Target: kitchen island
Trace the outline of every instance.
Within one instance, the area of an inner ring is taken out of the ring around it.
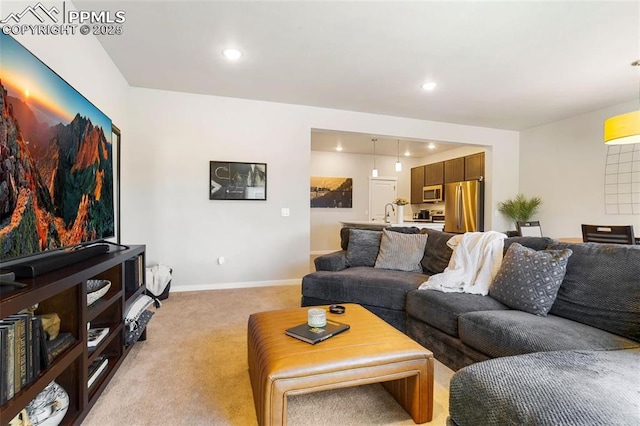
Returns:
[[[444,223],[438,223],[419,221],[421,222],[409,221],[405,221],[401,224],[395,223],[388,223],[373,221],[339,221],[343,226],[347,226],[363,228],[378,229],[382,229],[387,227],[398,226],[405,226],[409,227],[413,226],[422,229],[431,229],[441,231],[443,231]]]

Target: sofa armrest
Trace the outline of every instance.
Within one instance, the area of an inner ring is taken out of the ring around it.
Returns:
[[[346,250],[342,250],[331,253],[317,257],[314,261],[315,267],[317,271],[340,271],[346,269],[347,265],[346,254]]]

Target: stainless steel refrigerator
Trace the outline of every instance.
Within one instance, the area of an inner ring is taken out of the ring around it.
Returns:
[[[484,181],[475,180],[473,181],[467,181],[444,184],[445,218],[444,232],[458,233],[484,231]]]

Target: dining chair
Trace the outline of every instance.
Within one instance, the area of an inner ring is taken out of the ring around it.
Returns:
[[[601,225],[592,225],[582,224],[583,242],[590,242],[622,244],[636,245],[633,227],[632,225],[619,225],[615,226]]]
[[[539,221],[529,221],[525,222],[521,221],[517,221],[517,226],[518,232],[520,236],[543,237],[541,227]]]

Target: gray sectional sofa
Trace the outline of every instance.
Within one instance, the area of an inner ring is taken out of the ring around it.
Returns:
[[[457,372],[452,379],[450,391],[450,423],[459,425],[500,424],[640,424],[640,247],[589,243],[565,244],[548,238],[512,237],[504,240],[505,255],[500,283],[508,288],[508,297],[494,290],[495,282],[487,296],[464,293],[448,293],[417,289],[430,275],[442,272],[447,265],[452,252],[445,243],[454,235],[427,229],[427,240],[420,264],[422,271],[383,269],[370,262],[376,243],[371,233],[362,238],[362,230],[342,228],[342,250],[316,259],[316,271],[302,278],[302,306],[338,303],[360,303],[432,351],[437,359]],[[523,286],[508,282],[511,276],[526,272],[525,259],[537,260],[564,254],[564,264],[555,263],[554,270],[562,270],[558,278],[559,288],[544,284],[541,293],[550,288],[550,295],[545,295],[548,312],[530,313],[526,307],[517,309]],[[394,231],[401,233],[418,233],[417,229],[401,228]],[[507,264],[511,265],[512,271],[502,273]],[[527,259],[515,257],[514,253],[523,254]]]

